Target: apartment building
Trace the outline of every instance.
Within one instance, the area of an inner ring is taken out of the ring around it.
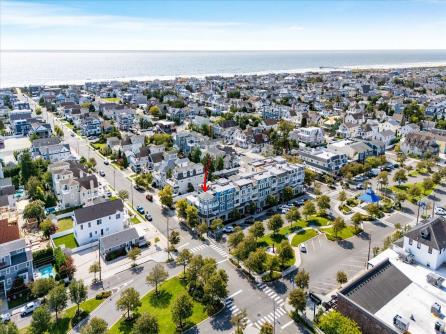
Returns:
[[[348,161],[346,154],[342,153],[332,152],[324,148],[317,149],[309,149],[305,150],[303,149],[298,151],[299,156],[303,160],[305,165],[319,173],[337,174],[339,171]]]
[[[31,250],[27,247],[24,239],[18,239],[6,243],[0,244],[0,297],[6,297],[8,290],[10,290],[15,279],[18,277],[22,278],[25,284],[34,279],[33,278],[33,269],[32,254]]]
[[[101,237],[122,231],[127,227],[128,217],[125,211],[123,202],[119,199],[117,199],[74,210],[73,220],[74,224],[74,235],[76,240],[79,245],[84,245],[96,241]]]
[[[301,128],[294,130],[290,133],[290,138],[296,140],[297,142],[301,142],[309,146],[316,146],[324,143],[325,139],[324,138],[324,133],[322,129],[317,127],[309,127],[305,128]]]
[[[280,197],[285,187],[291,187],[296,195],[303,192],[304,174],[304,166],[296,164],[291,164],[281,157],[277,157],[270,159],[265,159],[252,162],[243,167],[243,172],[228,178],[222,178],[211,184],[209,191],[189,196],[188,200],[198,208],[200,217],[203,222],[209,222],[216,218],[220,218],[224,220],[229,220],[236,209],[242,215],[248,212],[253,205],[259,210],[266,206],[268,196]]]

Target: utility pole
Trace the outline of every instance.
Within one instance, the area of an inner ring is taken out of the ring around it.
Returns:
[[[431,217],[433,220],[434,216],[435,202],[434,198],[433,200],[432,198],[432,217]]]
[[[132,208],[134,206],[133,203],[133,187],[131,182],[130,181],[131,191],[131,198]]]
[[[169,236],[169,217],[166,217],[167,229],[167,248],[168,256],[168,260],[170,260],[170,251]]]
[[[368,240],[369,238],[368,251],[368,256],[367,260],[366,269],[370,268],[369,267],[370,254],[371,250],[371,233],[369,233],[369,237]]]
[[[275,300],[273,300],[273,334],[275,334],[276,321],[275,308]]]
[[[115,178],[115,168],[113,167],[112,166],[113,170],[113,177],[114,181],[113,186],[116,192]]]
[[[98,255],[99,271],[99,280],[101,283],[102,286],[101,266],[101,262],[100,245],[101,245],[100,242],[100,238],[97,240],[99,241],[98,246]]]
[[[417,214],[417,218],[416,225],[418,225],[419,219],[420,207],[420,205],[421,207],[420,202],[417,203],[418,207]]]

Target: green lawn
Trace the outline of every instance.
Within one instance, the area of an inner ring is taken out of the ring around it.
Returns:
[[[351,237],[355,235],[357,231],[356,231],[354,226],[346,226],[345,228],[338,232],[338,236],[337,234],[338,239],[346,239]],[[323,232],[324,232],[329,240],[334,241],[335,239],[333,229],[334,228],[330,227],[328,228],[324,228],[320,230]]]
[[[71,217],[67,217],[69,218],[65,218],[58,221],[57,224],[58,232],[64,231],[69,229],[73,228],[73,221]]]
[[[52,327],[50,331],[51,334],[64,334],[68,333],[72,326],[71,320],[75,315],[77,308],[76,306],[72,306],[64,311],[62,315],[57,322],[54,322]],[[99,306],[105,299],[97,299],[94,298],[87,300],[80,305],[82,314],[83,314],[82,319],[84,318]],[[19,334],[29,334],[28,327],[20,329]]]
[[[130,218],[130,221],[134,224],[139,224],[141,222],[136,216],[132,216],[134,217]]]
[[[102,148],[107,146],[107,144],[94,143],[90,145],[92,146],[92,147],[97,150],[101,150]]]
[[[176,297],[183,293],[187,292],[183,281],[181,281],[177,276],[163,283],[159,288],[160,292],[159,296],[156,295],[154,291],[147,293],[142,299],[142,305],[139,309],[139,313],[146,312],[156,317],[159,324],[159,332],[165,334],[173,334],[177,333],[176,327],[172,320],[171,311],[172,304]],[[187,327],[189,328],[207,318],[207,314],[204,305],[194,300],[193,305],[193,315],[188,319]],[[121,319],[111,327],[108,333],[111,334],[118,334],[122,333],[127,334],[131,333],[133,322]]]
[[[118,103],[122,100],[120,98],[116,97],[114,98],[101,98],[103,101],[111,103]]]
[[[316,236],[317,234],[317,232],[316,231],[312,229],[307,229],[309,230],[301,230],[297,232],[296,233],[296,234],[293,238],[291,244],[294,247],[296,247],[300,244]]]
[[[74,129],[74,125],[67,122],[66,124],[65,122],[66,127],[72,130]]]
[[[78,247],[78,245],[74,237],[74,234],[73,233],[57,238],[53,239],[54,243],[56,246],[60,246],[63,244],[68,248],[74,248]]]
[[[390,190],[395,193],[400,192],[405,192],[410,202],[415,203],[419,201],[426,196],[429,196],[433,191],[433,189],[425,189],[422,182],[416,182],[418,183],[408,184],[396,185],[389,187]],[[420,188],[422,196],[413,196],[409,194],[408,190],[410,185],[414,185]],[[435,188],[436,184],[434,187]]]

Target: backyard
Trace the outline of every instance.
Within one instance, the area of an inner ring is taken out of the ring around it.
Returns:
[[[69,233],[71,234],[53,239],[55,246],[58,246],[65,245],[66,248],[68,248],[72,249],[78,247],[78,245],[74,237],[74,235],[73,233]]]
[[[58,220],[57,225],[57,231],[59,232],[67,230],[73,228],[73,221],[71,217],[67,217],[69,218],[65,218]]]
[[[66,334],[72,327],[72,320],[75,315],[78,306],[72,306],[64,311],[62,315],[58,321],[53,323],[52,327],[50,331],[51,334]],[[80,304],[82,315],[82,319],[86,317],[102,303],[106,299],[100,299],[92,298]],[[29,326],[24,328],[20,329],[19,334],[31,334],[31,331],[29,331]]]
[[[142,305],[139,309],[139,313],[146,312],[156,317],[159,324],[159,332],[165,334],[173,334],[178,332],[172,318],[171,309],[175,298],[180,295],[187,292],[184,282],[177,277],[170,279],[159,286],[159,295],[156,295],[154,290],[147,294],[141,299]],[[186,327],[189,328],[197,324],[208,317],[204,305],[194,300],[193,303],[193,315],[188,319]],[[118,334],[122,333],[127,334],[131,334],[133,323],[135,321],[128,321],[121,319],[113,325],[109,331],[109,334]]]

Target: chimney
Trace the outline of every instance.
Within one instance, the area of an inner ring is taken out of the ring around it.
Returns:
[[[94,180],[92,179],[90,179],[90,189],[93,193],[94,185]]]
[[[79,178],[83,178],[84,174],[83,170],[81,169],[79,169]]]

